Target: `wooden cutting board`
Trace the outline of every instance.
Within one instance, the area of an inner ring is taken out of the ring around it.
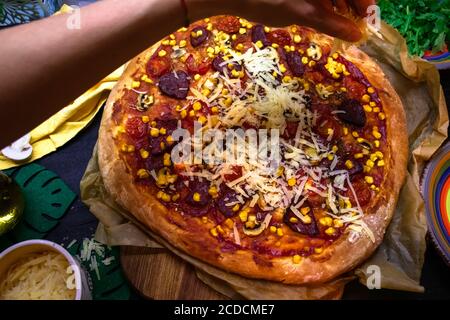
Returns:
[[[164,300],[210,300],[225,299],[227,298],[212,289],[197,278],[194,268],[166,249],[160,248],[148,248],[142,247],[122,246],[120,252],[122,268],[126,277],[134,288],[144,297],[149,299]]]

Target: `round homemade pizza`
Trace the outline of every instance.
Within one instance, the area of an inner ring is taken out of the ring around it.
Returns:
[[[99,164],[107,191],[144,226],[184,252],[212,265],[243,276],[292,284],[322,283],[354,268],[370,255],[380,243],[392,216],[405,175],[408,146],[405,115],[400,99],[377,64],[355,46],[333,53],[333,38],[306,27],[271,28],[233,16],[217,16],[196,22],[168,36],[131,61],[109,97],[104,111],[99,138]]]

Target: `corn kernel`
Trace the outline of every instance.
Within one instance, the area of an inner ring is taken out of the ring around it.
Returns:
[[[380,112],[380,108],[378,107],[374,107],[373,110],[374,113],[379,113]]]
[[[345,163],[345,164],[348,169],[352,169],[354,166],[352,161],[351,160],[347,160]]]
[[[325,232],[326,234],[330,236],[334,235],[336,231],[335,228],[331,227],[330,227],[326,229]]]
[[[373,177],[369,176],[365,176],[364,178],[365,182],[369,184],[373,184],[374,182],[374,181]]]
[[[302,63],[306,65],[309,61],[307,57],[302,57],[301,62],[302,60]]]
[[[141,118],[144,123],[148,123],[150,120],[148,116],[142,116],[142,118]]]
[[[301,42],[302,39],[300,35],[296,34],[297,35],[294,35],[293,39],[295,44],[296,42],[297,44]]]
[[[244,34],[248,31],[244,28],[240,28],[239,30],[239,34],[243,35]]]
[[[285,66],[283,65],[285,64],[281,64],[280,67],[280,71],[281,73],[285,73],[287,70]]]
[[[334,145],[332,147],[332,151],[336,153],[338,150],[338,146]]]
[[[182,111],[181,109],[180,115],[183,120],[187,115],[187,110],[183,109]]]
[[[363,156],[363,153],[356,153],[354,156],[355,159],[358,159],[363,158],[364,154]]]
[[[380,160],[377,162],[377,166],[380,167],[384,166],[385,164],[384,160]]]
[[[277,235],[281,237],[282,235],[283,237],[283,232],[281,228],[277,228]]]
[[[171,164],[171,155],[169,153],[165,153],[163,157],[163,165],[166,166],[170,166]]]
[[[374,143],[375,147],[378,148],[379,148],[380,144],[380,141],[379,140],[375,140]]]
[[[269,232],[276,233],[277,229],[275,226],[270,226],[269,230],[271,231]]]
[[[260,48],[260,49],[264,47],[264,45],[262,41],[260,40],[259,40],[255,43],[256,47]]]
[[[140,155],[143,159],[147,159],[149,157],[149,153],[148,151],[144,149],[140,149]]]
[[[277,43],[272,43],[272,45],[271,46],[276,49],[280,47],[279,46]]]
[[[170,202],[171,200],[171,196],[169,194],[165,193],[164,192],[161,198],[164,202]]]
[[[304,216],[303,221],[303,223],[308,224],[310,224],[312,221],[311,217],[308,215],[309,216]]]
[[[377,131],[374,130],[372,133],[372,134],[376,139],[380,139],[381,138],[381,134]]]
[[[294,255],[293,258],[293,263],[295,264],[299,264],[301,260],[301,256],[299,255]]]
[[[366,94],[364,94],[361,99],[363,103],[369,103],[370,101],[370,96]]]
[[[168,132],[167,131],[166,129],[162,127],[162,128],[159,129],[159,133],[162,135],[164,135]]]
[[[295,217],[292,217],[288,220],[292,223],[297,223],[298,221],[299,220]]]
[[[211,230],[210,228],[210,232],[212,236],[217,237],[218,235],[217,229],[216,228],[212,228]]]
[[[370,160],[369,158],[366,162],[366,165],[371,168],[375,167],[374,166],[374,161]]]
[[[378,112],[378,117],[380,120],[384,120],[386,117],[384,113],[380,112],[379,114]]]
[[[296,178],[293,177],[289,179],[288,180],[287,182],[290,187],[291,187],[295,186],[297,181]]]
[[[152,80],[149,78],[148,77],[145,73],[143,76],[142,74],[141,80],[147,83],[153,84],[153,80]]]
[[[267,26],[265,26],[264,29],[265,32],[268,33],[271,31],[271,28]]]
[[[196,191],[193,195],[193,200],[196,202],[200,202],[201,198],[201,195],[197,192]]]
[[[167,55],[167,52],[165,50],[161,50],[158,52],[158,56],[161,57],[163,57]]]
[[[210,95],[211,91],[209,89],[205,88],[206,89],[202,89],[201,93],[205,96],[208,97]]]
[[[372,112],[372,107],[371,107],[367,104],[366,103],[363,107],[363,109],[367,112]]]
[[[311,210],[310,207],[302,207],[300,210],[300,211],[303,215],[307,215],[310,211]]]
[[[235,212],[239,211],[240,207],[240,205],[239,204],[235,204],[232,208],[232,211]]]
[[[343,129],[343,134],[346,135],[348,134],[348,129],[349,128],[345,127]]]
[[[333,59],[338,59],[339,55],[337,52],[332,55]]]
[[[318,248],[314,248],[314,252],[317,254],[319,254],[323,252],[323,249],[320,247],[316,247]]]
[[[141,179],[145,179],[150,177],[149,172],[145,169],[140,169],[137,172],[137,176]]]
[[[181,40],[179,43],[179,47],[182,48],[186,46],[187,45],[187,41],[185,40]]]
[[[336,219],[333,220],[333,225],[335,228],[339,228],[343,227],[343,223],[342,220]]]
[[[352,136],[356,138],[360,136],[359,135],[358,132],[354,131],[352,132]]]
[[[197,111],[201,110],[202,106],[202,104],[198,101],[197,101],[193,104],[193,108],[196,112]]]
[[[248,213],[249,213],[248,209],[244,209],[239,213],[239,217],[241,220],[241,222],[246,222],[248,219]]]
[[[319,219],[319,223],[324,226],[331,226],[332,224],[333,219],[330,217],[323,217]]]
[[[375,91],[373,87],[369,87],[368,86],[367,91],[369,94],[373,94]]]
[[[153,137],[158,137],[160,132],[160,130],[156,128],[151,128],[150,131],[150,135]]]
[[[233,220],[229,218],[227,218],[224,223],[225,223],[226,226],[231,229],[232,227],[233,229],[234,224]]]
[[[140,81],[132,81],[132,88],[134,88],[135,89],[140,87]]]
[[[198,122],[201,124],[205,124],[207,122],[207,118],[205,116],[201,115],[198,119]]]
[[[189,112],[189,116],[192,117],[196,116],[195,115],[195,111],[194,110],[190,110]]]
[[[334,155],[332,154],[328,154],[327,157],[328,160],[331,161],[334,159]]]
[[[172,201],[176,201],[180,198],[180,194],[177,193],[172,196]]]

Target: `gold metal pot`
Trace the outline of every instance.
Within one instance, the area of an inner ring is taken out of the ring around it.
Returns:
[[[23,214],[25,204],[23,195],[21,189],[17,183],[12,179],[0,171],[0,235],[2,235],[14,228],[20,220]]]

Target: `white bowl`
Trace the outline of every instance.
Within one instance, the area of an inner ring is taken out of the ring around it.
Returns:
[[[88,284],[88,279],[85,271],[80,264],[68,251],[58,244],[47,240],[28,240],[16,244],[8,248],[0,253],[0,279],[2,279],[2,275],[6,273],[12,264],[30,253],[36,253],[44,251],[53,251],[61,254],[66,258],[74,273],[75,278],[76,294],[74,300],[91,300],[92,298],[89,285]]]

